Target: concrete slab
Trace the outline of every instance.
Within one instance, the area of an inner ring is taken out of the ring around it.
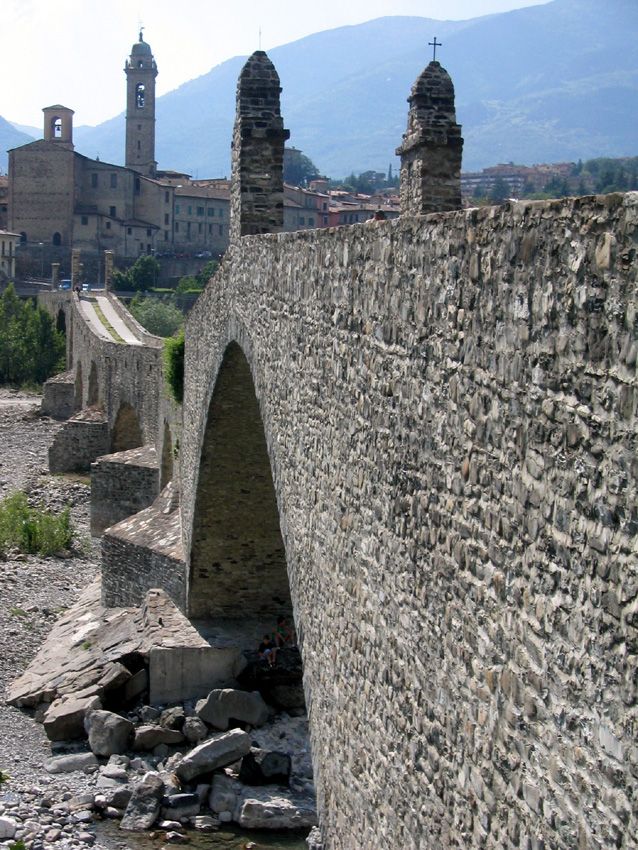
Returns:
[[[208,696],[212,689],[221,688],[233,682],[236,675],[245,665],[245,660],[239,646],[221,648],[208,646],[199,648],[189,647],[178,647],[170,649],[155,646],[150,653],[150,705],[160,705]]]

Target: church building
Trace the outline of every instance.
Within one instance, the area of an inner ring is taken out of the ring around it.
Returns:
[[[89,158],[75,151],[73,141],[73,110],[58,104],[44,108],[43,139],[9,150],[8,189],[8,229],[19,234],[22,245],[42,245],[82,249],[83,255],[98,254],[111,249],[117,257],[133,259],[143,254],[202,253],[216,257],[228,247],[229,199],[228,181],[191,181],[189,175],[171,171],[158,171],[155,156],[155,82],[158,71],[150,46],[141,32],[124,67],[127,80],[125,167]]]

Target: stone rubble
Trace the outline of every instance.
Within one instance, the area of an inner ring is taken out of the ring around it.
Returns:
[[[0,782],[0,847],[22,840],[27,850],[45,850],[103,846],[95,824],[100,820],[119,819],[125,827],[148,822],[164,833],[166,842],[182,838],[186,829],[209,831],[232,821],[297,826],[316,822],[316,804],[309,751],[307,718],[295,710],[272,717],[259,709],[260,703],[253,695],[224,697],[253,707],[253,720],[264,719],[263,727],[217,732],[196,715],[194,702],[163,709],[145,705],[123,717],[101,706],[105,683],[108,691],[130,685],[134,677],[115,661],[102,674],[98,688],[88,666],[76,677],[52,687],[40,680],[38,698],[24,711],[6,703],[6,690],[0,703],[0,771],[7,780]],[[10,554],[2,564],[4,581],[0,585],[0,626],[7,637],[0,651],[0,674],[7,689],[35,654],[60,613],[78,598],[99,571],[96,547],[88,538],[66,559]],[[46,448],[59,424],[35,414],[39,402],[0,389],[0,423],[6,436],[0,447],[0,487],[5,491],[22,488],[55,511],[70,503],[74,522],[84,531],[89,527],[89,481],[75,478],[52,478],[46,475]],[[264,750],[280,754],[278,763],[289,760],[292,766],[288,789],[274,785],[250,788],[237,781],[240,754],[268,763]],[[217,773],[192,773],[192,751],[214,745],[219,751],[221,738],[234,742]],[[64,715],[67,735],[79,735],[75,740],[57,740],[60,730],[48,741],[43,720],[49,733]],[[233,795],[214,796],[213,787],[226,779],[233,787]],[[147,734],[157,736],[151,750],[137,747]],[[57,703],[44,704],[45,711],[36,703],[56,697]],[[177,781],[179,772],[193,781]],[[72,688],[85,684],[79,695]],[[148,676],[140,691],[148,688]]]

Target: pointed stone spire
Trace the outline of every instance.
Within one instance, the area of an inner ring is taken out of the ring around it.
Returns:
[[[438,61],[431,61],[415,82],[408,99],[410,106],[407,131],[403,137],[403,142],[396,152],[401,158],[401,208],[403,213],[416,214],[447,211],[462,208],[460,178],[463,143],[461,135],[461,126],[456,123],[454,88],[451,78]]]
[[[243,235],[277,232],[283,230],[283,168],[284,146],[291,133],[283,127],[280,106],[281,87],[277,71],[265,52],[260,50],[250,57],[241,71],[238,82],[236,115],[231,152],[231,207],[230,240],[235,243]]]

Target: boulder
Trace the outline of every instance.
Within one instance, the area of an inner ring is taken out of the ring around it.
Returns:
[[[248,829],[298,829],[310,827],[317,825],[316,805],[314,800],[310,797],[298,797],[271,786],[266,786],[259,789],[247,788],[242,792],[236,806],[233,819],[242,827]]]
[[[239,774],[239,779],[242,783],[253,786],[276,784],[288,786],[291,772],[291,758],[287,753],[274,752],[252,747],[249,753],[243,758]]]
[[[85,732],[84,727],[84,720],[87,712],[101,709],[102,705],[99,696],[90,696],[79,699],[56,700],[45,713],[43,722],[45,731],[49,740],[54,741],[67,740],[83,736]]]
[[[226,766],[240,759],[250,751],[250,737],[238,728],[224,734],[218,735],[196,747],[187,754],[175,770],[177,777],[182,781],[189,781],[196,777]]]
[[[164,818],[178,820],[193,817],[199,814],[200,808],[200,797],[195,793],[179,793],[165,798],[162,813]]]
[[[185,718],[184,710],[182,706],[177,706],[164,710],[161,714],[159,724],[166,729],[177,730],[181,731],[184,724]]]
[[[131,702],[148,689],[149,680],[147,668],[143,668],[133,675],[125,684],[123,690],[123,698],[126,703]]]
[[[67,773],[82,770],[89,766],[93,767],[98,765],[98,761],[93,753],[80,753],[78,754],[64,755],[58,756],[48,759],[44,762],[44,769],[49,773],[54,774]]]
[[[205,723],[198,717],[186,717],[181,731],[185,738],[193,744],[205,739],[208,733],[208,729]]]
[[[204,699],[199,701],[196,706],[196,713],[203,721],[216,728],[222,730],[227,730],[231,719],[257,726],[263,725],[269,717],[269,709],[260,693],[256,691],[251,692],[232,689],[215,689]]]
[[[150,773],[145,776],[143,781],[134,789],[119,828],[126,830],[135,831],[149,829],[155,822],[160,814],[161,802],[164,792],[164,784],[158,774]]]
[[[8,817],[0,816],[0,840],[13,839],[16,833],[17,827],[15,821]]]
[[[214,774],[209,801],[209,807],[215,814],[229,813],[231,816],[235,809],[240,794],[243,789],[241,783],[224,773]]]
[[[181,731],[170,729],[166,729],[160,726],[150,725],[138,727],[135,731],[135,736],[133,745],[133,749],[139,751],[149,751],[162,744],[173,746],[183,742],[184,736]]]
[[[101,710],[88,712],[84,721],[84,726],[88,735],[89,745],[91,749],[96,755],[105,757],[126,752],[129,748],[129,744],[134,732],[134,726],[129,720],[112,712]]]

